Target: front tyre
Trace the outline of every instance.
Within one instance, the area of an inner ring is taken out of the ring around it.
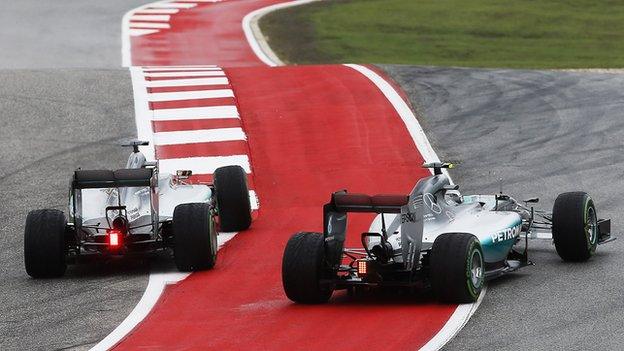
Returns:
[[[190,203],[178,205],[174,210],[172,225],[174,247],[174,260],[179,271],[196,271],[209,269],[215,266],[218,246],[217,241],[217,234],[214,223],[214,220],[210,210],[210,205],[206,203]]]
[[[251,224],[251,206],[246,174],[243,168],[239,166],[234,165],[217,168],[214,173],[214,187],[216,194],[216,200],[219,218],[220,228],[222,232],[234,232],[248,229]]]
[[[595,252],[598,241],[598,231],[596,210],[592,199],[586,192],[567,192],[559,195],[555,201],[553,208],[552,222],[552,234],[555,247],[558,254],[564,261],[580,262],[588,260]]]
[[[332,276],[326,267],[324,251],[324,238],[322,233],[315,233],[301,232],[294,235],[289,239],[284,252],[282,264],[282,280],[284,289],[287,296],[290,300],[298,303],[307,304],[317,304],[327,302],[333,293],[333,288],[330,284],[321,284],[321,279]]]
[[[466,233],[445,233],[436,238],[431,249],[430,266],[430,278],[433,291],[435,295],[440,301],[450,303],[469,303],[474,302],[478,299],[484,284],[484,263],[482,249],[479,241],[474,235]]]
[[[51,209],[30,211],[27,217],[24,235],[24,255],[26,272],[33,278],[46,278],[59,277],[64,275],[67,266],[66,262],[67,248],[65,240],[65,231],[67,222],[63,212]]]

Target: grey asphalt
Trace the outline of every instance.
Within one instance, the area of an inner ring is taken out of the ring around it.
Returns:
[[[150,266],[162,262],[161,257],[148,259],[100,260],[81,266],[70,266],[65,278],[52,280],[32,280],[26,274],[23,267],[23,227],[26,214],[31,209],[51,207],[66,210],[67,188],[71,171],[77,167],[90,168],[117,168],[125,164],[128,151],[118,147],[118,140],[135,136],[132,88],[128,71],[121,68],[121,20],[125,12],[148,1],[144,0],[71,1],[67,0],[44,1],[23,0],[7,4],[0,13],[0,83],[0,141],[0,260],[2,267],[0,276],[0,350],[88,349],[115,328],[135,306],[144,291]]]
[[[121,66],[121,21],[124,14],[129,10],[149,2],[148,0],[46,0],[20,0],[18,1],[5,1],[0,15],[0,68],[81,68],[85,67],[104,68],[117,68]]]
[[[540,196],[540,208],[550,209],[557,194],[566,191],[584,190],[594,198],[599,216],[613,218],[613,233],[622,233],[624,154],[624,75],[543,71],[497,70],[395,66],[382,66],[406,91],[430,140],[441,158],[460,163],[450,174],[464,193],[498,193],[499,178],[503,178],[504,191],[519,199]],[[531,258],[536,265],[490,283],[483,303],[467,325],[444,349],[450,350],[614,350],[623,348],[624,302],[622,297],[624,290],[624,237],[610,244],[599,246],[596,256],[586,263],[572,264],[562,262],[549,242],[532,243]]]
[[[2,123],[0,130],[0,259],[2,266],[0,278],[0,350],[84,349],[102,339],[122,321],[137,303],[145,288],[151,261],[134,259],[99,261],[70,268],[62,279],[35,280],[28,277],[23,267],[23,227],[27,211],[38,208],[56,208],[66,211],[68,186],[72,170],[78,167],[97,169],[123,167],[129,151],[118,146],[118,140],[135,137],[134,111],[129,71],[122,69],[110,70],[0,70],[0,119]]]

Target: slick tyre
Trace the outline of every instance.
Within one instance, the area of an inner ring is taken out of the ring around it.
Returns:
[[[221,232],[234,232],[248,229],[251,224],[251,206],[246,174],[243,168],[239,166],[226,166],[215,169],[214,178],[214,185]]]
[[[564,261],[579,262],[588,260],[595,252],[597,246],[598,238],[597,216],[595,207],[591,198],[587,193],[581,192],[567,192],[559,195],[555,201],[553,208],[552,227],[552,234],[555,247],[558,254]]]
[[[196,271],[210,269],[215,265],[217,254],[217,234],[213,218],[210,212],[210,205],[205,203],[190,203],[178,205],[174,210],[172,225],[174,248],[174,260],[179,271]]]
[[[50,278],[63,276],[67,266],[66,262],[67,250],[65,239],[65,231],[67,222],[63,212],[56,210],[48,209],[31,211],[28,215],[26,221],[24,237],[24,248],[25,268],[27,273],[34,278]]]
[[[282,279],[284,290],[288,298],[295,302],[305,304],[318,304],[327,302],[333,293],[333,286],[321,284],[321,279],[331,277],[332,275],[325,266],[324,257],[324,238],[322,233],[315,233],[301,232],[292,236],[287,243],[284,253],[282,264]]]
[[[431,250],[430,265],[430,277],[433,293],[441,302],[452,303],[469,303],[477,300],[484,285],[484,263],[482,249],[479,240],[473,235],[465,233],[446,233],[437,237]]]

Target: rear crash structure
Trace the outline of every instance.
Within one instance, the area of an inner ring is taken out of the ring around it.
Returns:
[[[240,166],[225,166],[214,171],[214,184],[194,184],[188,181],[192,173],[184,169],[173,174],[159,175],[158,162],[148,162],[138,148],[148,142],[134,141],[125,145],[133,148],[125,168],[116,170],[75,170],[70,183],[68,217],[60,210],[48,209],[31,211],[27,216],[24,237],[25,268],[28,274],[35,278],[59,277],[64,274],[68,263],[76,262],[81,257],[91,255],[103,255],[116,256],[172,249],[177,268],[182,271],[192,271],[212,268],[216,262],[218,230],[232,232],[247,229],[251,223],[251,207],[245,171]]]
[[[453,167],[447,163],[431,163],[423,166],[434,169],[434,175],[419,180],[410,195],[379,195],[351,194],[344,191],[333,193],[330,200],[324,207],[324,233],[300,232],[291,237],[285,248],[282,266],[282,277],[285,293],[293,301],[300,303],[323,303],[328,301],[335,290],[346,289],[351,293],[364,287],[429,288],[440,301],[455,303],[473,302],[477,300],[486,280],[496,278],[533,263],[528,258],[528,239],[552,238],[558,254],[564,261],[586,261],[593,255],[598,244],[610,241],[610,220],[598,219],[593,201],[585,192],[562,193],[555,201],[552,212],[536,211],[531,205],[539,199],[529,199],[522,204],[505,194],[462,196],[441,169]],[[360,234],[361,247],[345,247],[348,214],[353,212],[374,213],[378,215],[370,230]]]

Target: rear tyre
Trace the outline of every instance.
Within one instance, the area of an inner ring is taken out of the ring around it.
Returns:
[[[174,260],[179,271],[196,271],[210,269],[215,265],[217,253],[217,234],[214,223],[213,217],[210,212],[210,205],[206,203],[189,203],[176,206],[173,216],[172,225],[174,248]]]
[[[29,212],[26,221],[24,237],[24,248],[25,268],[27,273],[34,278],[50,278],[63,276],[66,270],[67,246],[65,240],[65,231],[67,222],[63,212],[57,210],[47,209],[42,210],[36,210]]]
[[[552,232],[554,244],[558,255],[565,261],[579,262],[588,260],[595,252],[598,240],[598,233],[596,209],[591,198],[587,193],[581,192],[567,192],[559,195],[555,201],[553,208],[552,227]]]
[[[477,300],[484,285],[484,263],[482,249],[479,241],[474,235],[465,233],[446,233],[437,237],[431,250],[430,265],[430,278],[433,291],[435,295],[440,301],[450,303],[469,303]]]
[[[251,224],[251,207],[246,174],[243,168],[239,166],[226,166],[215,169],[214,176],[214,186],[216,194],[218,212],[221,231],[226,232],[234,232],[248,229]]]
[[[333,287],[330,285],[321,284],[321,279],[326,278],[330,278],[333,274],[326,268],[324,250],[324,238],[322,233],[316,233],[301,232],[292,236],[287,243],[284,253],[282,264],[282,279],[284,290],[288,298],[295,302],[305,304],[317,304],[327,302],[333,293]]]

